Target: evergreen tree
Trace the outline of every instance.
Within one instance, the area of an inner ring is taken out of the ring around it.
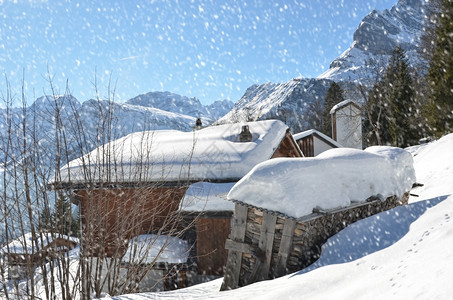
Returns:
[[[53,226],[53,220],[51,211],[49,207],[47,206],[45,206],[41,212],[39,219],[38,227],[41,232],[47,232],[52,230]]]
[[[412,79],[404,50],[400,47],[396,47],[393,52],[386,70],[381,80],[377,82],[370,93],[367,105],[367,111],[368,119],[366,124],[367,138],[368,145],[391,145],[399,147],[406,147],[417,143],[419,137],[417,125],[415,122],[417,109],[415,101],[415,94],[412,87]]]
[[[453,0],[443,0],[441,11],[438,15],[437,22],[437,26],[435,32],[435,47],[430,64],[428,75],[428,80],[432,90],[427,104],[424,111],[426,115],[430,128],[437,138],[452,131],[453,129]]]
[[[61,194],[59,196],[55,203],[54,212],[53,210],[52,218],[54,226],[54,232],[71,236],[74,236],[78,234],[78,223],[76,218],[74,218],[70,201]]]
[[[63,194],[59,194],[54,206],[53,213],[48,206],[44,207],[39,217],[38,227],[41,232],[50,232],[63,234],[71,236],[78,236],[79,232],[79,221],[78,217],[73,216],[71,204],[69,200],[65,198]]]
[[[382,80],[377,82],[369,93],[368,100],[366,104],[366,117],[364,126],[365,137],[367,146],[378,145],[385,145],[390,144],[391,140],[389,126],[390,128],[391,111],[388,105],[386,96],[385,95],[385,85]]]
[[[396,47],[393,53],[388,70],[388,83],[390,87],[390,97],[389,102],[392,112],[393,120],[390,124],[390,133],[392,140],[392,144],[399,147],[406,147],[412,145],[417,144],[419,138],[416,125],[414,122],[416,119],[416,112],[415,93],[413,89],[413,84],[411,75],[409,69],[409,65],[403,49],[399,47]]]
[[[330,112],[333,106],[345,100],[343,94],[344,94],[342,89],[337,83],[333,82],[329,88],[326,95],[324,103],[324,108],[323,110],[321,131],[328,136],[332,137],[332,132],[331,117]]]

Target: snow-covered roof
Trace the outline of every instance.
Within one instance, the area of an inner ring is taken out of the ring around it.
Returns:
[[[372,196],[376,196],[382,199],[392,195],[402,196],[405,192],[409,191],[415,181],[415,175],[412,156],[409,152],[399,148],[387,147],[370,147],[366,151],[346,148],[335,148],[324,152],[313,158],[295,158],[291,159],[281,158],[269,160],[258,165],[232,188],[228,195],[228,199],[240,201],[261,208],[279,212],[289,216],[298,218],[312,213],[313,207],[325,210],[350,206],[352,202],[361,202]]]
[[[236,182],[226,183],[197,182],[189,186],[183,199],[180,203],[180,210],[188,212],[219,211],[234,211],[234,203],[227,200],[227,195]]]
[[[0,251],[0,253],[31,254],[35,253],[41,250],[51,243],[55,239],[62,239],[74,242],[75,244],[79,244],[79,239],[74,237],[56,233],[49,233],[46,232],[42,233],[36,233],[37,238],[35,243],[33,241],[31,233],[27,233],[10,242],[8,245],[3,247]]]
[[[350,104],[351,104],[357,107],[357,108],[361,107],[354,101],[349,99],[350,100],[345,100],[333,106],[331,110],[330,109],[330,114],[332,114],[336,112],[338,110]]]
[[[298,140],[306,137],[312,135],[317,135],[326,141],[334,145],[339,148],[343,146],[336,141],[326,135],[321,132],[314,129],[310,129],[293,135],[294,140]]]
[[[190,248],[187,241],[178,238],[173,236],[148,234],[144,234],[133,238],[129,241],[128,248],[125,255],[123,256],[122,261],[128,263],[186,263],[190,252]]]
[[[66,183],[109,182],[170,182],[186,180],[196,181],[207,180],[227,180],[236,181],[248,172],[257,164],[271,158],[277,148],[284,137],[288,128],[283,122],[276,120],[267,120],[255,122],[230,124],[208,127],[197,131],[189,132],[184,132],[172,130],[164,130],[137,132],[106,144],[77,159],[72,161],[61,169],[61,178],[58,182]],[[253,139],[249,142],[240,142],[239,135],[243,125],[248,125]]]

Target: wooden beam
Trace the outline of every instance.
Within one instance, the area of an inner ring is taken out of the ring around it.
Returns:
[[[291,248],[294,232],[296,225],[296,221],[292,219],[285,219],[285,221],[282,233],[282,238],[280,243],[279,250],[277,258],[277,264],[275,274],[278,277],[282,276],[287,274],[287,262],[288,258]]]
[[[228,250],[230,250],[248,254],[251,253],[251,249],[249,244],[239,242],[231,240],[232,239],[227,239],[225,243],[225,248]]]
[[[258,260],[261,260],[260,266],[256,272],[251,275],[247,283],[249,284],[258,281],[265,280],[269,278],[269,272],[272,255],[273,242],[275,233],[275,228],[277,216],[265,212],[263,216],[263,222],[261,226],[260,238],[258,244],[258,248],[264,253],[264,257],[257,257],[257,263],[259,263]]]
[[[242,257],[242,252],[234,250],[228,250],[228,255],[227,262],[224,279],[220,291],[238,288],[239,284],[239,276],[241,267]],[[245,206],[235,203],[235,210],[232,223],[232,227],[230,237],[232,241],[240,243],[244,242],[246,228],[246,224],[248,208]]]

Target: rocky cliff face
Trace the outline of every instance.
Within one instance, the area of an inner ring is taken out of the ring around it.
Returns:
[[[364,78],[368,78],[373,79],[376,72],[375,67],[380,68],[385,67],[392,52],[396,46],[400,46],[405,50],[410,63],[415,67],[426,63],[417,51],[426,18],[426,11],[425,2],[421,0],[400,0],[396,5],[389,10],[380,11],[374,10],[367,15],[359,25],[353,36],[353,43],[346,51],[331,63],[329,70],[317,77],[320,79],[330,79],[336,81],[351,81],[357,83],[361,83]]]
[[[297,132],[307,129],[315,121],[317,112],[319,113],[325,95],[332,82],[331,80],[323,79],[296,78],[284,83],[267,83],[260,85],[253,85],[247,89],[245,93],[232,110],[222,118],[215,123],[240,122],[267,119],[278,119],[283,121],[291,128],[292,132]]]
[[[386,65],[394,48],[398,45],[405,50],[411,65],[416,68],[426,63],[416,50],[423,30],[427,4],[422,0],[401,0],[389,10],[380,11],[374,10],[367,15],[362,21],[354,34],[352,45],[341,55],[331,63],[329,70],[314,79],[303,78],[293,79],[285,83],[267,83],[260,85],[252,85],[235,105],[232,111],[219,120],[218,123],[244,121],[248,119],[255,120],[274,118],[284,121],[294,133],[312,128],[316,128],[317,116],[322,105],[327,91],[332,81],[339,82],[347,94],[345,98],[363,102],[356,88],[357,84],[371,85],[377,73],[382,72]]]

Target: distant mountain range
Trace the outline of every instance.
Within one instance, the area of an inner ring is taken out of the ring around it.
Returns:
[[[7,136],[19,137],[17,143],[21,142],[22,130],[21,123],[25,120],[27,128],[28,155],[33,155],[42,162],[39,163],[47,166],[50,162],[55,161],[56,146],[57,140],[54,133],[58,130],[64,128],[68,157],[64,161],[76,158],[102,144],[133,132],[145,130],[172,130],[191,131],[195,125],[197,118],[201,119],[204,125],[208,125],[232,109],[234,103],[228,100],[218,101],[206,106],[201,104],[198,99],[182,96],[168,92],[154,92],[138,96],[123,103],[101,100],[88,100],[82,103],[72,96],[43,96],[39,98],[30,106],[24,109],[18,108],[0,109],[0,127],[4,129],[0,133],[0,142],[5,144],[8,140]],[[6,151],[6,145],[0,144],[0,162],[12,160],[7,156],[13,156],[16,161],[24,158],[21,153],[24,147],[22,144],[12,145],[11,150]],[[6,130],[8,119],[13,120],[13,125],[10,130]],[[33,147],[34,143],[39,143],[39,154],[34,152]],[[63,148],[63,141],[58,141]]]
[[[345,91],[345,98],[363,102],[356,88],[357,84],[371,85],[377,72],[383,72],[394,48],[398,45],[405,50],[410,64],[415,68],[428,64],[417,51],[424,25],[426,10],[425,6],[430,4],[422,0],[401,0],[389,10],[380,11],[374,10],[364,17],[354,34],[352,45],[342,54],[332,62],[328,70],[316,78],[296,78],[284,83],[266,83],[249,87],[243,96],[235,105],[233,110],[216,122],[221,124],[240,121],[276,118],[285,122],[291,129],[293,133],[313,128],[318,113],[330,84],[334,81],[340,84]]]

